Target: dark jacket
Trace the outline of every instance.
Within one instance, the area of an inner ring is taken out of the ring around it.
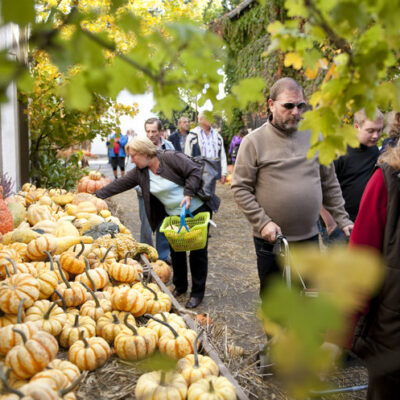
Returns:
[[[178,130],[169,136],[168,139],[173,145],[175,149],[176,150],[183,153],[185,151],[181,147],[180,141],[181,135]]]
[[[400,370],[400,249],[400,171],[395,171],[386,164],[381,166],[388,195],[386,215],[386,224],[383,239],[383,255],[386,265],[386,275],[380,291],[376,297],[372,300],[368,314],[359,321],[355,334],[353,344],[353,351],[365,360],[370,370],[375,371],[382,375]]]
[[[150,182],[148,168],[140,169],[135,167],[123,177],[102,188],[95,193],[97,197],[104,199],[130,189],[138,185],[141,187],[144,201],[145,209],[151,228],[155,230],[165,217],[167,215],[163,204],[154,196],[150,192]],[[196,164],[183,154],[172,150],[161,150],[156,153],[160,163],[157,173],[161,176],[183,187],[185,196],[195,196],[201,182],[201,170]]]

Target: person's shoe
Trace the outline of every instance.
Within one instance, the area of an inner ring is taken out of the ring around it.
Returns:
[[[202,298],[200,297],[190,297],[190,298],[186,304],[185,307],[189,309],[195,308],[202,302]]]
[[[185,291],[180,291],[175,288],[175,290],[174,288],[172,292],[171,292],[174,297],[176,297],[180,296],[185,293],[187,292]]]

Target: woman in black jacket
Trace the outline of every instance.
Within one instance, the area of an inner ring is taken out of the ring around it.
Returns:
[[[130,189],[138,185],[141,187],[147,216],[153,232],[167,215],[179,215],[181,208],[185,205],[186,209],[191,209],[193,215],[205,211],[212,212],[210,207],[213,203],[213,199],[209,202],[205,203],[196,196],[201,182],[201,171],[198,166],[182,153],[166,150],[158,151],[155,145],[146,137],[136,137],[128,145],[128,151],[132,161],[137,166],[123,177],[96,192],[96,196],[103,199]],[[204,296],[208,265],[208,241],[204,249],[191,251],[189,257],[192,280],[192,287],[189,301],[185,304],[187,308],[193,308],[199,306]],[[171,247],[171,256],[173,271],[174,295],[178,296],[186,292],[188,288],[186,252],[175,252]]]

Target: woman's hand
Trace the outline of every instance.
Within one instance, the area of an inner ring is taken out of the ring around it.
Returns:
[[[188,208],[189,210],[191,203],[191,196],[184,196],[180,204],[180,207],[184,207],[182,206],[185,205],[187,210]]]

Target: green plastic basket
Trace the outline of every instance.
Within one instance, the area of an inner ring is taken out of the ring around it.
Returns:
[[[180,227],[181,221],[179,216],[171,216],[165,218],[160,228],[160,232],[163,232],[174,251],[179,252],[197,250],[204,248],[207,241],[208,225],[210,218],[210,212],[200,212],[192,218],[189,217],[185,218],[186,225],[190,228],[188,233],[183,226],[180,233],[171,228],[171,224],[177,231]]]

